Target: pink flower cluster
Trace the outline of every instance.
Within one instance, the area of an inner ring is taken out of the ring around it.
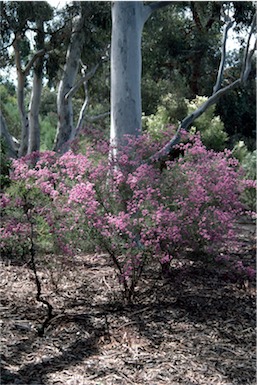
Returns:
[[[90,239],[94,247],[100,247],[111,255],[123,281],[135,280],[140,274],[146,261],[156,261],[162,264],[177,256],[187,247],[197,250],[214,252],[220,248],[226,239],[236,240],[235,223],[238,217],[244,211],[239,197],[245,186],[252,185],[252,181],[242,182],[242,173],[238,164],[229,151],[217,153],[206,149],[203,145],[199,135],[191,136],[188,142],[176,146],[184,155],[166,163],[166,169],[161,171],[157,165],[148,163],[147,159],[164,145],[153,141],[146,135],[139,138],[128,137],[126,148],[119,149],[117,158],[109,160],[106,142],[98,143],[97,151],[90,148],[85,155],[70,151],[61,156],[51,152],[36,154],[33,168],[29,157],[13,161],[12,183],[22,181],[27,189],[36,188],[45,196],[46,200],[39,199],[33,202],[35,215],[40,215],[48,225],[49,230],[62,252],[73,253],[83,249],[83,241]],[[8,206],[16,207],[13,198],[3,194],[1,201],[6,215],[5,224],[11,224],[12,219],[8,217]],[[9,238],[16,235],[9,230]]]

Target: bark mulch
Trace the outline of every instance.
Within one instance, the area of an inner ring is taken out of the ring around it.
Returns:
[[[1,262],[1,286],[0,291],[2,308],[1,335],[1,384],[46,385],[107,385],[111,384],[174,385],[255,385],[255,285],[247,280],[236,281],[229,270],[223,271],[218,266],[212,266],[186,255],[174,264],[171,277],[164,279],[155,272],[143,277],[133,305],[124,305],[115,274],[105,255],[76,256],[71,260],[61,256],[44,255],[37,258],[43,296],[53,305],[55,317],[51,320],[42,337],[38,336],[37,329],[45,319],[47,309],[35,299],[36,292],[33,274],[27,263]],[[242,258],[255,265],[254,227],[247,225],[241,235],[245,245],[235,254],[235,258]]]

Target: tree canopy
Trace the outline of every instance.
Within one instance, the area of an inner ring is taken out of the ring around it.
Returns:
[[[71,2],[61,9],[54,9],[46,2],[14,2],[2,1],[1,6],[1,55],[0,59],[2,70],[1,82],[4,94],[8,93],[12,97],[5,79],[8,70],[13,74],[16,68],[18,82],[14,81],[20,114],[19,122],[12,124],[12,117],[8,109],[8,103],[1,109],[11,135],[22,142],[23,135],[29,137],[34,95],[32,77],[40,74],[43,90],[49,87],[49,93],[57,99],[67,68],[67,63],[74,33],[79,33],[80,53],[75,53],[76,70],[71,83],[64,93],[64,104],[70,100],[69,118],[71,123],[64,140],[69,140],[86,125],[86,121],[98,117],[104,121],[103,127],[109,127],[110,95],[110,74],[111,18],[111,2]],[[155,114],[167,94],[171,95],[183,107],[185,99],[192,100],[197,96],[211,96],[217,76],[222,52],[222,35],[229,17],[232,21],[232,28],[242,48],[232,55],[226,53],[226,62],[222,80],[224,85],[234,81],[240,74],[243,57],[243,51],[247,43],[247,37],[255,10],[252,2],[168,2],[164,8],[152,13],[144,26],[142,37],[142,112],[146,115]],[[216,110],[224,123],[226,132],[231,136],[242,137],[254,137],[255,133],[255,89],[252,81],[224,95],[217,105]],[[40,109],[34,114],[39,114],[42,146],[46,125],[53,132],[50,137],[54,138],[59,121],[58,102],[45,113],[45,102],[40,106],[42,99],[41,93],[37,93],[38,101],[34,103]],[[52,127],[43,122],[47,115],[56,114],[52,121]],[[75,21],[82,17],[79,29],[74,30]],[[182,108],[178,113],[178,120],[183,119]],[[254,78],[254,67],[249,77]],[[20,154],[27,150],[28,143]],[[144,2],[146,6],[155,3]]]

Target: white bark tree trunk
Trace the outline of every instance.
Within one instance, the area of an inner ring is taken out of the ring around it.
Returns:
[[[25,82],[28,75],[31,69],[35,62],[45,54],[45,50],[41,49],[34,54],[24,69],[22,68],[20,51],[19,44],[21,37],[18,33],[15,37],[13,44],[15,58],[15,62],[17,75],[17,98],[18,106],[21,122],[21,134],[20,145],[18,153],[19,157],[25,156],[28,152],[29,134],[29,121],[28,116],[25,105]]]
[[[22,127],[21,128],[21,135],[19,153],[19,157],[25,156],[27,154],[28,146],[29,126],[29,122],[27,112],[25,106],[25,77],[22,73],[18,73],[18,80],[17,93],[18,107],[21,120]]]
[[[17,74],[17,96],[18,108],[20,116],[21,122],[21,135],[19,151],[18,153],[19,157],[26,155],[28,147],[28,141],[29,125],[28,118],[25,106],[25,82],[26,76],[21,66],[21,57],[20,53],[19,44],[20,37],[21,36],[17,35],[13,43],[14,52],[15,56],[15,62]]]
[[[69,92],[74,85],[78,73],[80,57],[84,42],[84,34],[83,27],[85,16],[82,11],[80,15],[74,18],[72,32],[70,41],[66,56],[66,62],[64,68],[63,75],[59,85],[57,100],[58,123],[56,136],[54,150],[63,153],[69,149],[69,140],[71,139],[71,135],[74,129],[73,126],[73,114],[72,99],[70,96],[66,97]]]
[[[115,1],[112,5],[112,32],[111,55],[111,120],[110,141],[115,147],[111,155],[116,157],[119,147],[126,145],[125,134],[137,136],[141,134],[141,40],[143,27],[145,22],[153,11],[159,9],[172,3],[171,1],[164,1],[152,2],[146,5],[139,1]],[[166,146],[149,159],[150,162],[158,161],[165,158],[169,153],[173,146],[179,142],[181,128],[187,129],[194,120],[198,117],[220,98],[224,94],[238,85],[246,81],[250,71],[251,65],[251,61],[257,45],[251,50],[249,49],[251,37],[256,29],[256,14],[253,20],[246,47],[241,77],[229,85],[220,89],[226,55],[225,46],[227,38],[227,31],[232,27],[232,22],[230,19],[225,29],[223,40],[223,53],[216,83],[213,93],[209,99],[193,113],[183,119],[175,135]]]
[[[141,94],[141,41],[143,28],[144,24],[150,15],[154,10],[170,4],[170,1],[153,2],[148,5],[144,5],[142,1],[115,1],[112,5],[112,29],[111,52],[111,122],[110,139],[112,144],[116,147],[122,146],[126,144],[125,135],[132,135],[137,136],[141,134],[142,128],[141,117],[142,119]]]
[[[33,78],[33,86],[30,103],[29,108],[29,129],[28,144],[28,148],[27,153],[30,154],[35,151],[39,151],[40,147],[40,135],[39,114],[39,110],[41,97],[42,87],[42,75],[34,73]]]
[[[3,115],[2,116],[2,112],[0,109],[0,134],[1,140],[3,137],[6,146],[7,156],[13,158],[17,158],[18,153],[17,148],[13,139],[9,132],[7,127],[6,122]]]
[[[33,81],[33,86],[32,91],[29,108],[29,126],[28,149],[28,154],[29,154],[35,151],[39,151],[40,147],[40,136],[39,113],[40,105],[42,89],[43,65],[44,61],[44,57],[40,55],[37,59],[34,64]],[[38,20],[36,24],[37,28],[37,49],[39,50],[44,48],[44,42],[45,38],[44,29],[44,24],[42,20]]]
[[[141,106],[141,39],[144,22],[143,13],[143,2],[133,1],[115,1],[112,6],[112,27],[111,60],[111,130],[110,132],[112,144],[119,147],[125,144],[124,135],[140,135],[142,130],[141,117],[142,113]]]

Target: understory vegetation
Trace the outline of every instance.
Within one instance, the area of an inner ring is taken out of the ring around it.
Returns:
[[[2,254],[14,259],[22,258],[34,265],[35,257],[43,253],[53,253],[53,258],[58,258],[58,254],[67,255],[67,260],[74,255],[89,253],[108,253],[112,265],[116,271],[117,277],[127,301],[132,302],[135,291],[142,275],[150,266],[169,278],[171,261],[179,259],[181,254],[186,250],[192,253],[194,257],[211,263],[229,266],[236,276],[243,276],[251,280],[255,275],[255,270],[243,261],[234,261],[228,250],[240,248],[237,226],[238,219],[244,215],[253,216],[256,186],[249,164],[253,161],[247,161],[248,151],[243,157],[242,166],[229,149],[218,152],[207,148],[202,142],[200,133],[184,133],[182,143],[176,146],[173,155],[160,165],[150,161],[152,155],[161,148],[170,137],[174,130],[171,125],[166,132],[162,132],[162,138],[147,133],[138,139],[127,136],[127,146],[118,152],[118,157],[111,157],[113,150],[100,134],[86,144],[86,151],[82,154],[78,145],[74,144],[73,149],[61,156],[51,151],[35,153],[12,162],[9,166],[10,175],[2,190],[1,201],[2,209],[1,246]],[[236,150],[239,159],[243,151],[242,146]]]

